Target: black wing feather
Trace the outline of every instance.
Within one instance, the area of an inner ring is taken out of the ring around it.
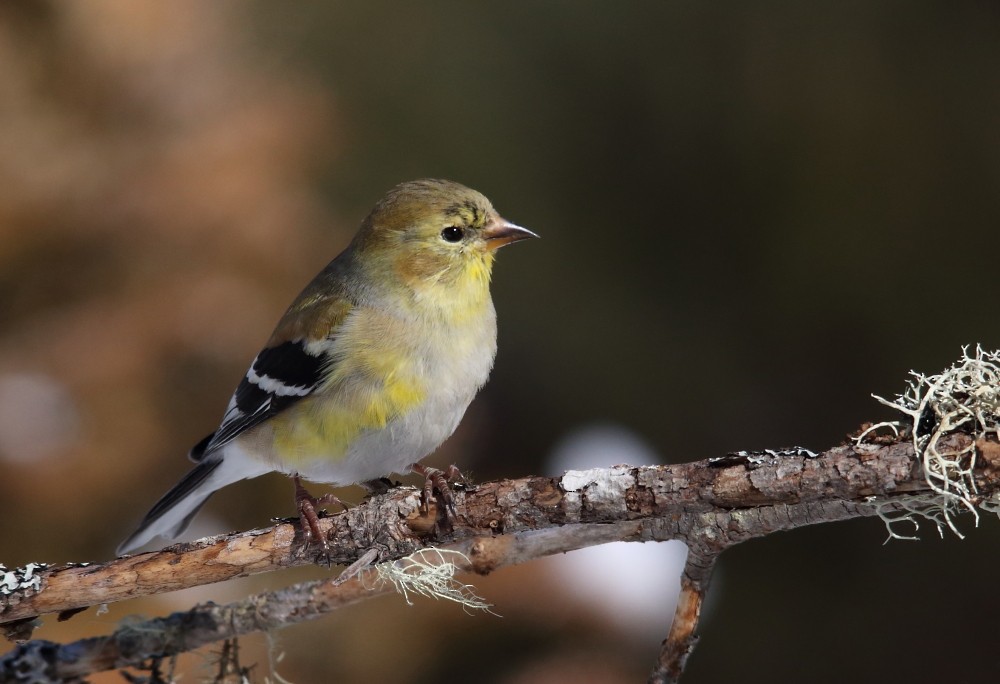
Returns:
[[[279,413],[312,393],[322,381],[327,361],[321,353],[313,354],[306,350],[305,340],[295,340],[262,350],[254,361],[232,397],[225,416],[218,430],[198,443],[190,452],[190,457],[197,462],[203,461],[205,456],[227,444],[239,435]]]

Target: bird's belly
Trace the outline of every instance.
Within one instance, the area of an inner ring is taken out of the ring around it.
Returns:
[[[383,428],[365,430],[356,437],[339,458],[333,458],[323,453],[300,459],[294,469],[309,480],[341,485],[376,479],[392,473],[407,473],[410,466],[434,450],[453,433],[472,398],[472,393],[461,401],[430,399],[411,411],[388,422]]]

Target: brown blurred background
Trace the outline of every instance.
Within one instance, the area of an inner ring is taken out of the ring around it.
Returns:
[[[863,420],[888,416],[868,395],[901,392],[908,368],[939,371],[968,343],[1000,347],[995,258],[1000,239],[1000,5],[992,2],[670,2],[422,3],[50,2],[35,0],[0,5],[0,563],[105,561],[139,517],[186,469],[186,449],[216,425],[233,387],[291,298],[347,241],[375,199],[398,181],[427,176],[451,177],[485,192],[504,215],[543,234],[543,240],[503,252],[494,278],[501,346],[493,378],[434,463],[456,462],[477,480],[555,472],[574,463],[694,460],[745,448],[834,445]],[[1000,525],[987,519],[963,543],[925,528],[922,543],[890,542],[877,520],[807,529],[738,547],[725,555],[686,682],[988,681],[1000,678],[994,589]],[[310,624],[242,642],[259,682],[272,670],[293,682],[642,682],[669,623],[678,554],[663,544],[646,558],[571,555],[471,580],[504,618],[467,614],[454,605],[387,597]],[[37,636],[60,640],[108,632],[127,613],[160,614],[209,599],[222,602],[321,571],[275,575],[91,611],[58,626],[50,618]],[[220,492],[198,520],[200,534],[264,525],[271,516],[290,514],[290,485],[273,475]],[[185,682],[211,674],[214,655],[209,651],[184,658]]]

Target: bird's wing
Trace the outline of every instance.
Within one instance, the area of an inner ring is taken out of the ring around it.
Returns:
[[[310,297],[308,288],[285,315],[266,346],[256,357],[231,398],[219,428],[199,442],[189,453],[190,460],[201,462],[209,454],[217,451],[243,433],[267,420],[316,391],[328,375],[331,363],[330,348],[336,346],[338,332],[353,307],[346,300],[332,301],[327,297]]]

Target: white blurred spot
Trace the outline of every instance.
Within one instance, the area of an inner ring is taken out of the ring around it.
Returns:
[[[564,471],[607,467],[620,464],[637,465],[652,465],[659,462],[657,453],[634,433],[626,428],[610,424],[595,424],[574,431],[561,440],[555,447],[548,460],[551,474],[560,474]]]
[[[37,462],[51,457],[71,444],[78,434],[79,418],[74,402],[64,386],[51,378],[40,374],[7,374],[0,377],[0,460],[17,463]]]
[[[559,578],[556,584],[577,600],[603,613],[620,628],[633,633],[636,637],[662,640],[671,621],[680,589],[679,582],[687,552],[682,542],[671,541],[660,543],[614,543],[580,550],[545,560],[546,570]],[[549,472],[560,473],[567,470],[581,470],[622,464],[635,465],[650,465],[658,462],[657,453],[632,431],[620,426],[599,424],[582,428],[564,438],[554,449],[549,459]]]

